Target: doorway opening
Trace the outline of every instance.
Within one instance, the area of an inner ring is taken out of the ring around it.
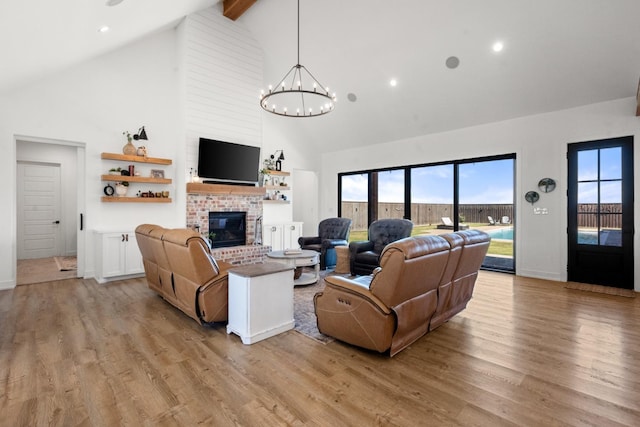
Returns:
[[[16,245],[16,284],[20,285],[72,278],[84,276],[84,234],[81,214],[84,210],[84,187],[78,183],[84,183],[84,144],[71,142],[29,137],[16,136]]]

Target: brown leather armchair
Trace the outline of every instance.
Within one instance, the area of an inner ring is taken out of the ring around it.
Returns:
[[[410,236],[413,227],[413,223],[406,219],[381,219],[371,223],[368,230],[368,241],[357,241],[349,243],[350,270],[352,275],[368,275],[372,273],[375,268],[379,266],[380,255],[387,244]]]
[[[335,246],[347,246],[352,220],[348,218],[329,218],[321,221],[318,226],[318,236],[310,237],[301,237],[297,240],[302,249],[314,250],[320,253],[320,268],[323,270],[329,267],[335,266],[336,262]]]

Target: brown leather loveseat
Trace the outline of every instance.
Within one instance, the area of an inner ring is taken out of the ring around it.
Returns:
[[[362,276],[350,279],[339,276],[326,276],[326,288],[314,297],[315,311],[320,332],[351,344],[380,352],[389,351],[392,357],[429,331],[434,329],[465,308],[471,297],[478,272],[490,243],[490,236],[478,230],[466,230],[439,236],[418,236],[401,239],[386,246],[381,254],[380,265],[370,276]]]
[[[190,229],[168,229],[152,224],[141,224],[136,229],[136,238],[142,255],[148,286],[170,303],[200,323],[223,322],[228,320],[228,269],[232,267],[230,264],[216,261],[212,256],[208,245],[198,233]]]

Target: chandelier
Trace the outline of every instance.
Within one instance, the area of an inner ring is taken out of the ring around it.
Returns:
[[[260,105],[264,110],[277,115],[291,117],[311,117],[323,115],[333,111],[336,100],[336,93],[330,94],[329,88],[322,85],[300,62],[300,0],[298,0],[298,7],[297,62],[285,75],[275,87],[269,85],[268,90],[260,93]]]

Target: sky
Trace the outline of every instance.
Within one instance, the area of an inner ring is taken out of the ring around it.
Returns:
[[[513,204],[514,160],[510,159],[500,160],[464,164],[460,164],[460,204]],[[453,165],[439,165],[416,168],[412,169],[412,203],[453,204]],[[404,170],[393,170],[380,172],[378,177],[379,197],[380,202],[402,203],[404,199]],[[342,201],[367,201],[367,174],[343,176],[342,185]]]

